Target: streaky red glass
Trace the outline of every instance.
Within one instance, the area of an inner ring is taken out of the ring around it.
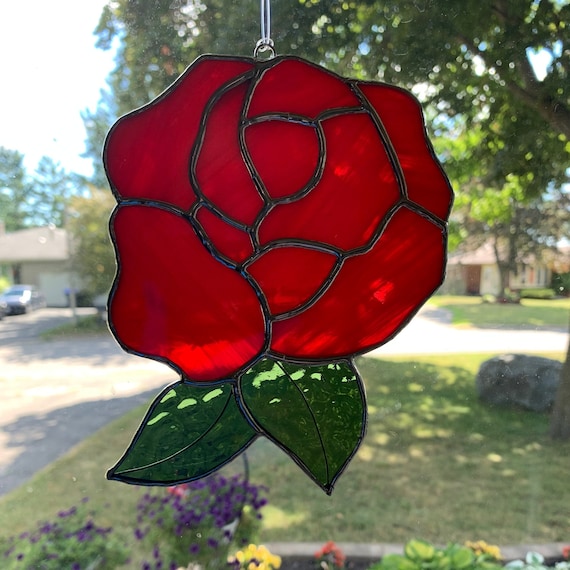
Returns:
[[[260,225],[259,234],[261,243],[265,244],[280,238],[314,241],[335,247],[346,252],[369,245],[385,216],[402,197],[393,168],[373,122],[367,113],[339,115],[323,121],[325,159],[321,175],[313,190],[301,198],[290,203],[278,204],[264,219]]]
[[[238,57],[202,56],[167,91],[146,106],[118,120],[108,136],[104,152],[106,170],[118,204],[111,223],[119,267],[111,295],[109,320],[112,331],[127,350],[164,361],[180,371],[186,381],[205,382],[239,378],[247,368],[269,355],[294,361],[320,362],[351,357],[377,347],[395,335],[442,282],[446,255],[446,223],[452,200],[452,190],[428,140],[419,103],[408,92],[384,84],[349,80],[296,57],[278,57],[265,61]]]
[[[271,315],[279,315],[299,308],[309,301],[326,283],[337,262],[337,257],[330,253],[309,249],[305,247],[295,247],[290,246],[272,249],[257,257],[253,263],[247,268],[248,273],[254,278],[266,297]]]
[[[247,109],[247,119],[258,116],[276,114],[296,115],[314,119],[323,113],[333,109],[352,108],[359,106],[359,100],[357,96],[346,82],[323,68],[309,64],[301,59],[290,57],[279,57],[272,60],[270,64],[260,69],[261,73]]]
[[[281,121],[270,120],[252,124],[245,129],[245,146],[257,173],[270,198],[274,200],[291,197],[307,189],[313,178],[318,175],[320,148],[316,125],[310,125]]]
[[[300,314],[273,324],[271,348],[272,353],[302,359],[324,358],[332,360],[343,354],[359,352],[361,346],[377,346],[392,337],[411,316],[418,306],[426,302],[428,293],[439,285],[439,275],[442,271],[446,245],[443,231],[427,219],[403,206],[392,217],[381,237],[367,253],[354,256],[346,260],[341,270],[322,297],[313,305]]]
[[[166,361],[188,378],[199,381],[220,380],[231,376],[235,371],[253,360],[264,349],[264,320],[260,305],[254,291],[240,274],[217,261],[200,242],[192,226],[185,218],[160,208],[136,205],[121,205],[113,216],[114,235],[120,268],[110,306],[110,313],[115,333],[125,348],[129,351]]]
[[[434,156],[428,141],[420,105],[408,92],[393,86],[373,84],[363,84],[359,87],[380,118],[403,171],[407,194],[410,199],[443,220],[448,218],[451,204],[449,186],[441,183],[445,176],[439,163]]]
[[[211,212],[208,208],[201,206],[196,212],[196,219],[205,233],[208,237],[211,245],[217,251],[219,256],[225,257],[232,261],[236,264],[240,264],[252,256],[254,252],[252,242],[250,236],[244,229],[234,226]]]
[[[220,88],[237,75],[246,73],[255,67],[252,61],[224,58],[198,59],[169,89],[150,104],[123,117],[114,125],[105,142],[104,161],[113,191],[119,199],[140,198],[167,202],[182,209],[188,209],[196,199],[189,178],[189,157],[200,127],[201,118],[204,107]]]
[[[240,143],[240,133],[241,111],[247,88],[247,84],[240,84],[223,95],[218,102],[205,117],[207,121],[202,144],[193,156],[196,157],[196,182],[195,189],[204,195],[206,201],[236,221],[248,225],[253,224],[264,203],[255,185],[247,166],[242,157],[242,149]]]

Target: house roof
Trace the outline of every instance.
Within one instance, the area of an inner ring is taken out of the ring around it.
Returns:
[[[493,246],[491,242],[487,242],[473,251],[463,250],[457,251],[449,255],[448,261],[448,265],[492,265],[496,264],[496,259]],[[564,245],[559,245],[557,250],[548,250],[543,253],[540,261],[555,271],[560,272],[570,271],[570,246]],[[535,256],[529,253],[524,260],[525,263],[531,263],[535,261]]]
[[[496,259],[492,243],[486,242],[477,249],[470,251],[461,251],[455,252],[449,256],[448,265],[489,265],[496,264]]]
[[[0,235],[0,263],[17,263],[35,261],[63,261],[69,259],[68,237],[66,230],[52,226],[47,226],[20,230]]]

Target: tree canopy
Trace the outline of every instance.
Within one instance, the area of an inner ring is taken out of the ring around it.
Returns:
[[[108,220],[115,202],[111,192],[92,187],[88,196],[76,196],[70,201],[68,223],[68,228],[74,238],[74,245],[72,262],[74,270],[81,276],[84,287],[84,292],[90,296],[105,293],[110,289],[115,268],[115,259],[108,232]]]
[[[493,154],[494,169],[488,175],[504,179],[507,174],[521,175],[530,170],[535,176],[527,185],[527,193],[541,193],[549,183],[561,184],[568,181],[567,167],[570,155],[569,33],[570,3],[557,0],[468,0],[458,3],[453,0],[392,0],[387,1],[299,0],[273,4],[272,26],[277,52],[300,55],[341,73],[366,79],[383,80],[414,89],[437,114],[434,128],[449,128],[460,115],[466,125],[479,124],[486,134],[479,155]],[[204,4],[174,0],[116,0],[107,4],[97,30],[99,47],[109,47],[115,37],[122,39],[116,67],[109,82],[120,114],[146,103],[167,87],[198,54],[211,52],[250,55],[259,33],[258,2],[239,3],[226,0],[213,0]],[[541,70],[533,63],[539,54],[545,64]]]
[[[57,163],[47,156],[41,158],[34,173],[30,174],[24,166],[24,155],[17,151],[0,147],[0,221],[4,222],[6,231],[14,231],[28,227],[41,226],[52,224],[58,227],[63,227],[65,219],[65,209],[71,197],[82,192],[84,183],[80,177],[71,174],[66,171]]]
[[[531,247],[552,244],[568,231],[568,185],[570,181],[570,0],[335,0],[294,0],[272,3],[272,29],[277,53],[299,55],[341,74],[362,79],[386,81],[414,90],[426,109],[429,130],[435,135],[437,150],[453,182],[458,199],[452,224],[455,240],[491,231],[504,237],[516,233],[507,263],[514,263],[516,256]],[[109,93],[113,104],[99,114],[100,123],[146,103],[165,89],[201,53],[251,55],[259,35],[259,2],[160,0],[114,0],[105,7],[97,31],[99,48],[109,48],[117,38],[120,42],[116,68],[109,79]],[[570,437],[570,349],[566,377],[567,394],[557,411],[559,423]]]
[[[26,221],[25,200],[29,190],[29,186],[26,180],[26,172],[23,163],[24,156],[19,152],[0,147],[0,219],[5,225],[6,231],[13,231],[25,227]]]

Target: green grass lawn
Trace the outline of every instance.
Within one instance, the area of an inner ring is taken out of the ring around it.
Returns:
[[[559,328],[567,330],[570,316],[570,298],[549,300],[522,299],[520,304],[511,304],[483,303],[481,297],[463,296],[436,295],[430,299],[429,304],[449,310],[452,315],[452,324],[457,325],[468,325],[476,327],[531,328]]]
[[[485,355],[448,355],[444,356],[384,359],[358,358],[358,365],[365,382],[369,404],[369,427],[364,442],[330,498],[314,485],[284,453],[262,438],[248,452],[252,481],[270,486],[262,536],[263,541],[307,541],[404,542],[414,536],[441,543],[479,538],[498,544],[569,541],[570,513],[567,502],[570,443],[552,443],[548,437],[548,416],[518,410],[494,409],[479,403],[474,392],[474,375]],[[49,518],[87,495],[100,512],[99,523],[112,525],[129,538],[135,519],[135,505],[142,492],[141,488],[104,480],[104,471],[118,459],[143,416],[143,409],[135,410],[97,433],[0,501],[0,535],[17,533],[33,526],[36,520]],[[242,470],[242,463],[238,460],[230,469]]]

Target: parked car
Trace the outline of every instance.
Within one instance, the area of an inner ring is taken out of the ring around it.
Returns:
[[[4,291],[0,297],[0,304],[5,303],[7,310],[7,314],[26,313],[46,306],[45,297],[34,285],[13,285]]]
[[[6,302],[1,299],[0,300],[0,319],[1,321],[8,312],[8,310]]]

